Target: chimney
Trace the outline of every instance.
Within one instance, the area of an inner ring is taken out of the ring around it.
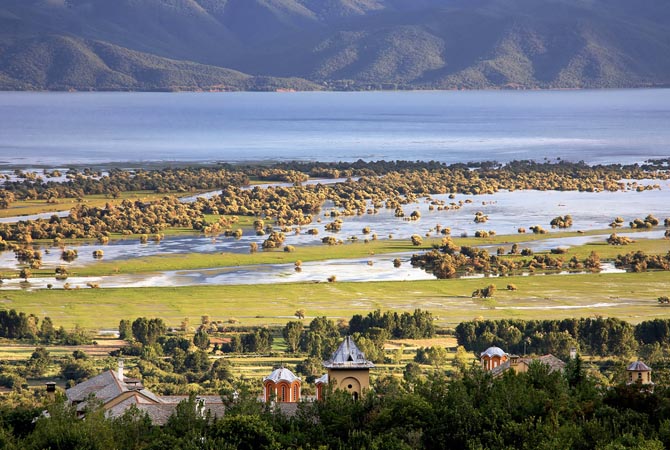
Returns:
[[[571,347],[570,350],[570,359],[576,359],[577,354],[577,350],[576,347]]]
[[[120,381],[124,381],[124,359],[120,358],[118,361],[118,363],[117,376]]]
[[[55,382],[51,381],[50,382],[46,382],[46,390],[49,400],[53,401],[55,400],[56,384]]]

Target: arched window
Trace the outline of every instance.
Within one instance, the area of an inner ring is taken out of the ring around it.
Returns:
[[[272,396],[272,391],[273,385],[272,383],[268,383],[265,385],[266,393],[266,402],[268,402],[271,400]]]
[[[286,388],[285,384],[282,388],[281,393],[282,391],[281,399],[279,400],[283,401],[287,398],[286,393]]]

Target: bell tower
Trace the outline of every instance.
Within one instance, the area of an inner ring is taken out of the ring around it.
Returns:
[[[351,336],[347,336],[332,356],[330,360],[323,362],[323,366],[328,370],[327,376],[328,382],[332,384],[333,389],[347,391],[356,399],[360,398],[363,393],[370,388],[369,374],[369,370],[375,366],[371,361],[367,360],[364,354],[356,345]]]

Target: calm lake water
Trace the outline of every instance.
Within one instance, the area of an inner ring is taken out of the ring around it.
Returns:
[[[556,158],[593,163],[619,162],[628,163],[670,156],[670,89],[648,90],[435,92],[297,93],[38,93],[0,92],[0,164],[60,166],[64,164],[157,161],[354,160],[405,159],[453,162]]]

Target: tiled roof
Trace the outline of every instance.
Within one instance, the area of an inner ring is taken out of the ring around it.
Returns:
[[[490,373],[495,377],[499,376],[500,375],[505,371],[509,369],[511,364],[509,360],[508,360],[496,367],[490,370]]]
[[[651,371],[651,368],[647,366],[644,362],[640,361],[636,361],[632,363],[627,367],[628,372],[629,371],[635,371],[642,372]]]
[[[564,370],[566,363],[560,359],[551,354],[540,356],[537,360],[546,365],[549,366],[551,372]]]
[[[551,354],[547,354],[536,358],[522,358],[518,361],[521,363],[525,363],[526,365],[530,365],[533,361],[537,361],[548,366],[550,372],[561,371],[565,369],[566,363],[560,359]]]
[[[315,383],[316,385],[321,384],[328,384],[329,382],[328,374],[325,374],[316,380],[315,379]]]
[[[104,405],[113,405],[106,410],[107,417],[118,417],[122,415],[133,405],[142,411],[147,413],[155,425],[164,425],[173,413],[180,402],[188,399],[188,396],[159,396],[144,388],[138,380],[126,378],[121,380],[117,372],[108,370],[65,391],[69,401],[77,404],[77,411],[83,411],[91,394]],[[198,400],[204,400],[205,412],[209,412],[212,417],[222,417],[225,410],[221,397],[215,395],[211,396],[199,396]],[[113,401],[119,401],[115,405]]]
[[[140,411],[146,413],[149,417],[154,425],[162,426],[166,424],[170,416],[175,413],[179,401],[173,402],[155,404],[141,403],[136,403],[136,398],[129,398],[109,409],[106,413],[108,417],[112,418],[121,416],[133,405]],[[205,407],[204,414],[209,413],[211,418],[222,418],[225,412],[225,408],[219,397],[212,396],[218,398],[218,403],[211,403],[205,402]],[[182,401],[189,398],[186,396],[179,396]],[[176,399],[177,395],[171,398]]]
[[[128,390],[124,382],[120,381],[116,372],[108,370],[90,379],[78,384],[71,388],[66,390],[66,396],[70,402],[81,402],[85,400],[92,394],[99,400],[104,403],[113,398]]]
[[[547,354],[536,358],[521,358],[518,360],[518,364],[523,364],[529,366],[534,361],[536,361],[547,366],[550,372],[563,371],[566,365],[566,363],[558,358],[551,354]],[[509,359],[498,366],[490,370],[490,372],[495,378],[504,372],[512,367],[512,359]]]
[[[364,354],[356,345],[351,337],[352,336],[347,336],[333,355],[330,360],[323,362],[323,366],[330,369],[369,368],[373,368],[374,364],[366,359]]]
[[[263,379],[264,382],[270,380],[276,383],[280,381],[286,381],[290,383],[301,380],[296,376],[288,369],[282,367],[277,369],[276,369],[268,376]]]

